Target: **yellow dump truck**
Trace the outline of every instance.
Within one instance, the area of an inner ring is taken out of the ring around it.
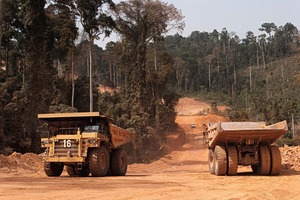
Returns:
[[[279,138],[286,133],[288,129],[286,120],[281,122],[268,126],[263,122],[226,122],[210,123],[206,124],[207,129],[206,134],[206,143],[207,141],[209,151],[208,156],[208,164],[210,173],[221,176],[222,175],[236,175],[237,173],[238,165],[246,166],[251,165],[253,172],[262,175],[278,175],[281,170],[281,155],[278,146],[272,144]]]
[[[134,138],[133,133],[118,127],[113,124],[111,119],[102,115],[98,112],[78,112],[76,113],[59,113],[39,114],[38,117],[43,123],[47,130],[48,135],[49,136],[41,139],[41,147],[46,149],[44,156],[44,170],[47,176],[60,176],[65,166],[67,173],[71,176],[89,176],[89,174],[96,177],[109,175],[118,176],[124,176],[127,171],[127,158],[126,153],[121,147],[121,145],[131,142]]]

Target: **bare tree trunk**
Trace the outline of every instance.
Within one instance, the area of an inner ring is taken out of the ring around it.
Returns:
[[[113,83],[113,61],[109,61],[109,71],[110,79],[110,83]]]
[[[74,54],[72,49],[71,61],[72,75],[71,74],[72,78],[72,90],[71,105],[73,109],[74,107],[74,103],[75,89],[74,73]]]
[[[250,92],[251,94],[252,86],[252,67],[250,66],[249,72],[250,86]]]
[[[87,51],[86,60],[86,69],[87,77],[89,77],[90,76],[89,71],[89,66],[90,68],[89,64],[89,60],[90,56],[89,55],[89,51]]]
[[[177,70],[176,69],[176,73],[177,87],[177,92],[181,90],[179,90],[180,87],[180,83],[179,74]]]
[[[89,91],[90,93],[90,112],[93,112],[93,79],[92,81],[93,77],[92,69],[93,61],[92,57],[93,53],[92,55],[92,50],[94,42],[94,38],[91,34],[90,37],[90,42],[89,57],[89,61],[90,67],[89,65],[90,85]]]
[[[185,92],[189,91],[188,90],[188,82],[189,70],[186,74],[185,79]]]
[[[259,47],[257,42],[257,55],[256,53],[257,60],[257,64],[258,70],[260,68],[259,55]]]
[[[157,71],[157,57],[156,46],[156,42],[154,38],[154,63],[155,71]]]
[[[237,84],[237,78],[236,69],[234,65],[234,81],[232,90],[232,94],[233,102],[236,96],[237,90],[236,92]]]
[[[115,86],[118,86],[117,81],[117,67],[114,63],[113,66],[113,82]]]
[[[3,33],[3,4],[2,0],[0,0],[0,50],[1,48],[1,44],[2,46],[1,42]]]
[[[264,43],[262,49],[261,47],[262,52],[262,56],[263,66],[264,70],[266,68],[265,57],[265,47]]]
[[[209,60],[209,92],[211,89],[211,63]]]

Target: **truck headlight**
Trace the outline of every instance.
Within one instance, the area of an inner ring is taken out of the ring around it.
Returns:
[[[41,147],[45,147],[47,144],[51,144],[52,142],[52,140],[42,140],[41,143]]]
[[[94,146],[95,147],[99,146],[98,145],[98,140],[96,139],[89,139],[88,142],[89,144]]]

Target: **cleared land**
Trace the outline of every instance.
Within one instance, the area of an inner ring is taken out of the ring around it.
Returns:
[[[295,163],[289,163],[295,167],[291,169],[283,169],[280,176],[257,176],[252,173],[250,168],[246,167],[239,167],[237,176],[218,176],[210,175],[208,171],[207,160],[207,151],[206,146],[202,141],[202,133],[201,124],[211,121],[226,121],[226,118],[210,114],[201,116],[195,116],[194,114],[201,112],[209,106],[204,103],[185,98],[180,101],[177,108],[181,115],[178,115],[177,122],[184,130],[186,134],[185,138],[185,144],[179,147],[164,157],[150,164],[133,164],[129,166],[127,175],[124,177],[105,177],[101,178],[89,177],[84,178],[80,177],[70,177],[64,172],[61,177],[53,178],[46,177],[42,169],[41,156],[30,154],[21,155],[16,153],[7,157],[0,155],[0,199],[95,199],[144,199],[148,200],[161,199],[247,199],[300,199],[300,170]],[[282,149],[282,154],[294,158],[300,157],[299,152],[286,149]],[[196,124],[196,128],[191,128],[192,123]]]

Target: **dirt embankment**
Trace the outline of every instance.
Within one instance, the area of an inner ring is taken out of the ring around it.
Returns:
[[[14,153],[8,156],[0,155],[0,172],[7,173],[13,172],[16,173],[35,173],[40,172],[43,170],[42,161],[42,155],[39,155],[31,153],[22,154],[20,153],[14,152]]]
[[[291,147],[287,146],[283,146],[285,147],[280,148],[282,160],[282,167],[285,169],[292,169],[298,171],[300,171],[300,146]]]

